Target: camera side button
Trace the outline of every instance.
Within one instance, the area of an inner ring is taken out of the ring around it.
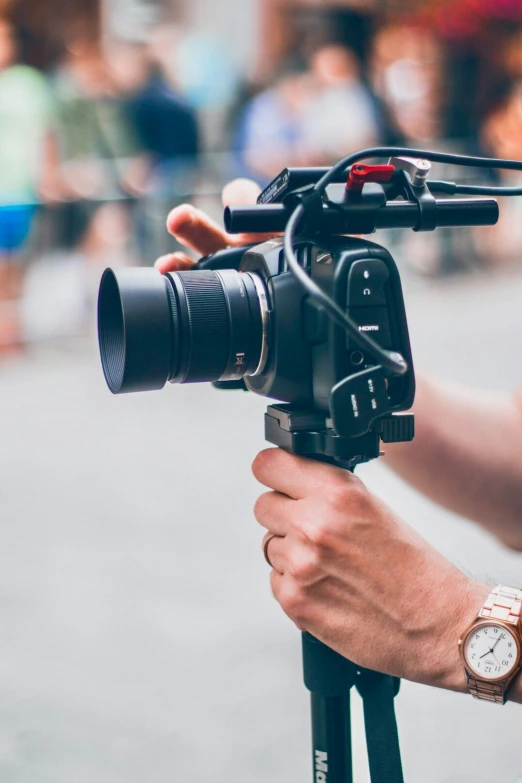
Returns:
[[[389,272],[383,260],[370,258],[357,261],[353,263],[350,269],[348,280],[347,303],[348,308],[354,307],[383,306],[387,305],[384,287],[389,278]]]

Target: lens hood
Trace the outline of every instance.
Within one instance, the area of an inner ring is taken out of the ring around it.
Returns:
[[[173,333],[171,307],[167,288],[169,284],[164,276],[153,268],[130,268],[117,270],[108,269],[104,272],[101,282],[98,301],[98,329],[100,353],[104,375],[110,390],[115,394],[163,389],[168,379],[171,365]]]

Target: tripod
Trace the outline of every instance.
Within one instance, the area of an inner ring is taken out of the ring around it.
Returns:
[[[371,779],[372,783],[402,783],[403,776],[393,698],[399,693],[399,679],[358,667],[307,633],[302,634],[304,682],[311,694],[313,783],[353,783],[351,735],[350,691],[355,686],[363,699],[366,736]],[[265,417],[265,436],[268,441],[292,453],[339,466],[351,471],[359,464],[378,457],[380,453],[380,441],[389,442],[407,441],[413,439],[413,415],[388,416],[380,420],[377,428],[358,438],[342,438],[335,431],[323,413],[298,409],[288,405],[271,405]]]

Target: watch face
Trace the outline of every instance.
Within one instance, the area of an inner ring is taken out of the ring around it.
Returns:
[[[467,637],[464,644],[464,657],[469,668],[479,679],[486,680],[502,679],[508,676],[517,664],[519,656],[517,640],[511,631],[504,627],[493,623],[487,623],[475,627]]]

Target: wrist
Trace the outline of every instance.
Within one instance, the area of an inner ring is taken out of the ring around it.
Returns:
[[[438,649],[438,665],[435,669],[430,685],[457,692],[467,693],[468,689],[465,671],[459,651],[459,640],[466,629],[474,621],[490,592],[490,588],[486,585],[464,578],[461,584],[450,592],[450,598],[445,607],[446,625],[441,631],[439,639],[440,643]],[[522,684],[520,697],[522,698]]]

